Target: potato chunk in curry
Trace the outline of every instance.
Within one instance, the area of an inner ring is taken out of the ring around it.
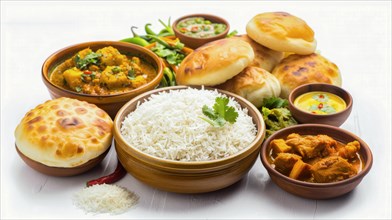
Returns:
[[[149,63],[137,56],[127,56],[121,53],[114,47],[109,46],[99,49],[95,52],[89,48],[85,48],[74,55],[74,56],[60,64],[52,71],[49,77],[50,81],[54,84],[65,89],[73,91],[78,93],[98,95],[107,95],[127,92],[144,85],[154,79],[157,74],[156,69]]]

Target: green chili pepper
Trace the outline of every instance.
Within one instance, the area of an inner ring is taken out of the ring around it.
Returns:
[[[163,88],[161,87],[167,87],[169,85],[165,77],[162,77],[162,79],[159,86],[159,87]]]
[[[161,32],[157,35],[160,37],[172,36],[174,35],[170,33],[165,31],[166,32],[162,32],[161,34]]]
[[[134,28],[138,29],[137,28],[136,26],[132,26],[131,29],[131,31],[133,35],[133,37],[139,37],[139,36],[134,30]]]
[[[164,47],[175,50],[176,48],[173,47],[167,43],[167,42],[160,38],[160,37],[148,34],[145,36],[149,37],[159,43],[163,45]]]
[[[165,24],[162,20],[159,19],[159,22],[164,26],[166,31],[172,35],[174,35],[174,32],[170,24],[170,19],[171,19],[169,16],[168,23],[169,24]]]
[[[231,32],[225,37],[228,38],[235,36],[238,32],[239,31],[235,30]]]
[[[138,45],[143,46],[143,47],[149,45],[150,43],[144,39],[138,36],[130,38],[126,38],[119,41],[126,42]]]
[[[167,82],[169,86],[175,86],[176,84],[176,80],[174,71],[172,71],[169,67],[165,67],[163,71],[164,73],[164,77],[165,77]]]
[[[145,26],[145,30],[148,35],[156,35],[154,36],[158,35],[153,31],[151,30],[149,26],[151,26],[150,22],[149,24],[148,22]]]

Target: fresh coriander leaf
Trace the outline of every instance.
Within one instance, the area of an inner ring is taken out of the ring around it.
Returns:
[[[236,123],[236,120],[238,116],[238,111],[237,113],[233,107],[228,107],[225,111],[225,117],[224,119],[230,123],[233,124],[235,121]]]
[[[131,80],[135,79],[135,72],[133,68],[132,68],[128,71],[128,75],[127,78]]]
[[[75,59],[76,67],[82,70],[87,69],[88,65],[93,64],[98,65],[99,63],[99,57],[103,56],[102,55],[97,53],[92,52],[88,54],[83,58],[82,59],[78,53],[75,57]]]
[[[215,103],[213,107],[215,112],[220,116],[223,118],[225,117],[225,112],[226,108],[225,108],[229,102],[229,99],[224,97],[218,97],[215,99]]]
[[[207,116],[207,117],[212,119],[216,119],[217,117],[213,109],[210,108],[206,105],[205,104],[202,108],[202,110],[203,114]]]
[[[265,98],[264,97],[262,106],[270,109],[277,108],[286,108],[288,105],[288,101],[286,99],[282,99],[278,97],[272,97],[270,98]]]
[[[76,92],[78,92],[78,93],[82,91],[82,88],[78,86],[76,87],[75,88]]]
[[[225,97],[217,97],[215,100],[215,104],[214,104],[212,109],[205,105],[202,107],[202,111],[205,116],[208,118],[204,117],[199,117],[213,126],[216,127],[223,127],[226,122],[233,124],[236,120],[238,116],[238,112],[236,112],[235,108],[227,105],[229,103],[229,99]]]

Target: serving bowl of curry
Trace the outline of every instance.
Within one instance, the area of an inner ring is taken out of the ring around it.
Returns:
[[[95,42],[87,42],[74,45],[67,47],[56,52],[47,58],[42,67],[42,78],[49,91],[52,98],[67,97],[74,98],[95,104],[107,112],[113,119],[118,111],[127,101],[138,95],[156,88],[159,84],[163,76],[163,62],[159,57],[149,50],[140,46],[122,42],[112,41],[97,41]]]
[[[368,145],[361,139],[350,132],[335,126],[319,124],[302,124],[289,127],[276,132],[263,142],[260,155],[262,163],[267,170],[273,182],[286,191],[295,195],[312,199],[328,199],[337,197],[345,194],[353,190],[362,180],[365,175],[370,171],[372,164],[372,154]]]

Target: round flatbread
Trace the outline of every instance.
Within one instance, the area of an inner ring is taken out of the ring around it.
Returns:
[[[15,133],[15,140],[18,150],[26,156],[33,160],[52,167],[63,167],[67,168],[79,166],[100,155],[106,151],[111,145],[113,122],[107,113],[96,106],[87,102],[69,98],[62,97],[57,99],[47,101],[26,113],[24,117],[16,128]]]
[[[309,55],[302,55],[294,54],[290,55],[281,61],[274,69],[272,73],[279,81],[281,86],[281,98],[287,98],[292,90],[301,85],[311,83],[323,83],[332,84],[340,87],[342,83],[340,71],[336,65],[324,57],[319,54],[314,53]]]
[[[316,48],[316,42],[313,30],[309,27],[305,21],[295,16],[285,12],[269,12],[265,13],[262,13],[255,16],[249,21],[246,27],[247,35],[260,44],[277,51],[287,52],[291,52],[304,55],[313,53]]]
[[[177,85],[200,85],[213,86],[224,82],[238,74],[252,62],[254,58],[254,53],[252,47],[246,42],[240,39],[234,38],[227,38],[208,43],[196,49],[183,60],[176,74]]]

